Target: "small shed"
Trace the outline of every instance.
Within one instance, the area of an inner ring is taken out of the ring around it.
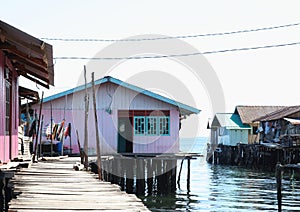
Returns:
[[[22,97],[32,99],[37,99],[35,92],[23,87],[19,87],[19,76],[25,77],[32,81],[45,87],[49,88],[49,85],[54,85],[54,75],[52,53],[52,46],[15,28],[4,22],[0,21],[0,102],[1,106],[0,111],[0,161],[6,162],[17,157],[18,155],[18,132],[20,109],[20,98]]]
[[[214,117],[214,118],[211,125],[211,145],[216,147],[219,143],[220,144],[231,146],[235,146],[240,143],[247,144],[248,144],[248,131],[252,128],[247,124],[243,124],[239,116],[239,115],[232,113],[217,113]]]
[[[181,124],[181,120],[192,114],[198,114],[200,110],[136,86],[108,76],[95,81],[96,99],[98,121],[98,125],[100,136],[100,142],[101,154],[105,155],[121,153],[146,153],[150,154],[173,153],[179,152],[179,132]],[[85,95],[85,86],[83,85],[51,96],[44,99],[42,114],[44,115],[44,123],[49,125],[51,119],[54,123],[59,123],[65,120],[65,125],[71,125],[71,137],[65,137],[64,144],[64,149],[68,148],[73,153],[79,153],[79,147],[76,140],[79,139],[81,148],[84,144]],[[88,155],[96,154],[95,123],[93,110],[92,91],[90,82],[87,86],[87,91],[89,98],[89,109],[90,113],[88,119]],[[33,108],[38,108],[40,105],[34,105]],[[78,130],[78,137],[75,135]]]

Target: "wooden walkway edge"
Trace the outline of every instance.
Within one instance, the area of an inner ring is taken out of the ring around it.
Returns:
[[[51,212],[58,211],[56,212],[87,211],[151,211],[134,195],[121,191],[119,186],[106,182],[100,181],[96,179],[97,175],[83,171],[77,171],[73,170],[73,164],[81,160],[78,158],[66,158],[55,161],[43,161],[32,164],[30,168],[20,170],[22,171],[16,173],[12,181],[14,186],[14,192],[18,194],[16,199],[12,199],[9,204],[9,212],[26,212],[30,211]]]

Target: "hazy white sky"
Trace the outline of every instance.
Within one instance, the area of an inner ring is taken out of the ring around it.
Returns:
[[[51,0],[37,1],[31,0],[23,1],[12,0],[1,2],[1,8],[0,19],[38,38],[77,38],[122,39],[133,36],[156,34],[168,36],[187,35],[234,31],[282,25],[300,22],[300,1],[253,0],[245,1],[234,0],[218,1],[168,1],[112,0],[108,1],[96,0],[73,0],[57,1]],[[300,96],[298,72],[300,68],[300,45],[295,46],[204,55],[215,72],[222,86],[225,98],[225,111],[215,111],[218,112],[233,112],[235,105],[298,105]],[[153,70],[171,74],[177,72],[177,78],[182,77],[183,84],[190,90],[191,88],[195,103],[191,105],[201,109],[199,134],[203,135],[207,133],[205,129],[208,118],[213,116],[209,95],[205,87],[193,81],[193,77],[186,68],[173,60],[167,59],[154,60],[148,61],[127,61],[115,66],[110,70],[112,75],[125,81],[127,75],[133,76],[139,72]],[[296,42],[300,41],[300,26],[240,34],[182,39],[200,52]],[[55,60],[55,82],[56,86],[46,93],[46,95],[71,88],[77,85],[82,70],[87,61]],[[46,41],[53,45],[54,57],[65,56],[75,56],[92,57],[100,51],[113,43],[109,42],[72,42]],[[185,99],[175,99],[181,102]],[[137,42],[131,45],[139,45]]]

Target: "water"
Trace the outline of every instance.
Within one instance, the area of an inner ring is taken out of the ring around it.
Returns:
[[[187,188],[186,177],[187,176],[186,161],[185,161],[181,176],[180,188],[178,188],[174,194],[145,196],[140,197],[148,208],[153,211],[242,211],[277,211],[277,198],[275,173],[270,172],[266,172],[230,166],[213,165],[207,164],[204,159],[191,160],[191,179],[190,192]],[[283,193],[282,207],[283,211],[300,211],[300,183],[299,178],[290,182],[290,176],[286,173],[285,178],[282,182],[283,188]],[[198,139],[192,148],[193,152],[203,152],[203,146],[206,145],[206,139]],[[180,161],[177,162],[179,166]]]

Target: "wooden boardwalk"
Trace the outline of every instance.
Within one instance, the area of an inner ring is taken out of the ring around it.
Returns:
[[[134,195],[126,193],[120,190],[119,186],[107,182],[103,182],[96,179],[96,175],[83,171],[77,171],[73,170],[73,164],[75,164],[77,158],[68,158],[55,161],[47,161],[35,163],[29,168],[16,173],[13,181],[15,193],[19,193],[16,199],[11,200],[9,204],[9,212],[24,212],[31,211],[44,212],[83,211],[149,211],[140,200]]]

